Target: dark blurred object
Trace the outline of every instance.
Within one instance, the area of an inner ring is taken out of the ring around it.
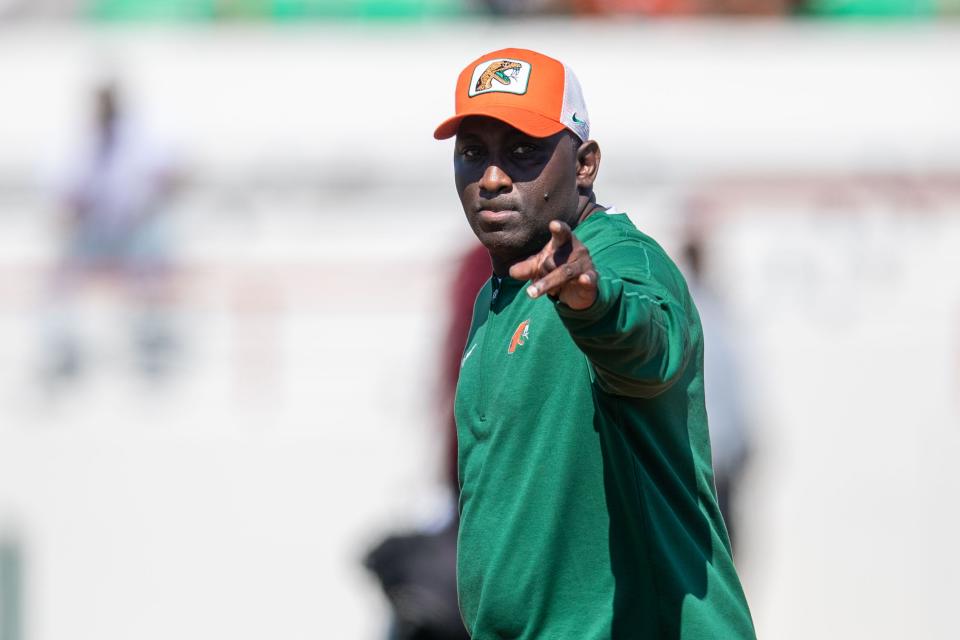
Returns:
[[[737,553],[738,512],[738,493],[751,450],[743,407],[743,396],[739,374],[739,359],[732,340],[727,318],[722,302],[710,288],[706,270],[703,241],[699,233],[690,233],[682,252],[688,269],[688,284],[699,313],[704,337],[704,387],[718,504],[727,528],[733,550]]]
[[[469,640],[461,619],[457,600],[456,573],[457,520],[455,519],[438,532],[391,536],[373,550],[365,560],[365,566],[377,576],[394,612],[394,620],[389,640]]]

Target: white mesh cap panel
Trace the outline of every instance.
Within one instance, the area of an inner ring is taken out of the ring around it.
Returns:
[[[564,65],[565,78],[564,83],[564,95],[559,122],[575,133],[583,141],[589,139],[589,118],[581,87],[575,75],[569,67]]]

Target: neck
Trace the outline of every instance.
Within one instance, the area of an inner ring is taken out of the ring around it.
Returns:
[[[578,213],[576,223],[571,225],[572,230],[574,228],[596,212],[605,210],[607,208],[597,204],[595,194],[591,191],[588,196],[582,198]]]
[[[499,278],[508,277],[509,273],[509,269],[514,263],[521,261],[517,259],[510,260],[499,258],[491,254],[491,260],[494,276]]]

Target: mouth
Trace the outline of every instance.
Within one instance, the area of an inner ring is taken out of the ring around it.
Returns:
[[[502,206],[487,202],[482,202],[477,207],[477,216],[480,222],[490,225],[495,225],[504,223],[515,216],[519,215],[519,211],[508,206]]]
[[[486,209],[478,212],[478,217],[481,222],[490,225],[501,224],[506,222],[519,213],[514,210],[492,210]]]

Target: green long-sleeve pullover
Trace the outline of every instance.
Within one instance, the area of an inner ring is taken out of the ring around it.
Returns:
[[[494,278],[479,292],[469,337],[464,350],[456,400],[461,495],[458,558],[458,587],[462,613],[473,639],[599,640],[604,639],[738,639],[755,637],[749,611],[731,557],[730,546],[715,498],[703,387],[703,344],[699,318],[681,274],[659,245],[637,230],[625,214],[594,213],[574,230],[589,250],[599,275],[598,298],[588,310],[575,311],[546,297],[531,301],[524,292],[525,282]]]

